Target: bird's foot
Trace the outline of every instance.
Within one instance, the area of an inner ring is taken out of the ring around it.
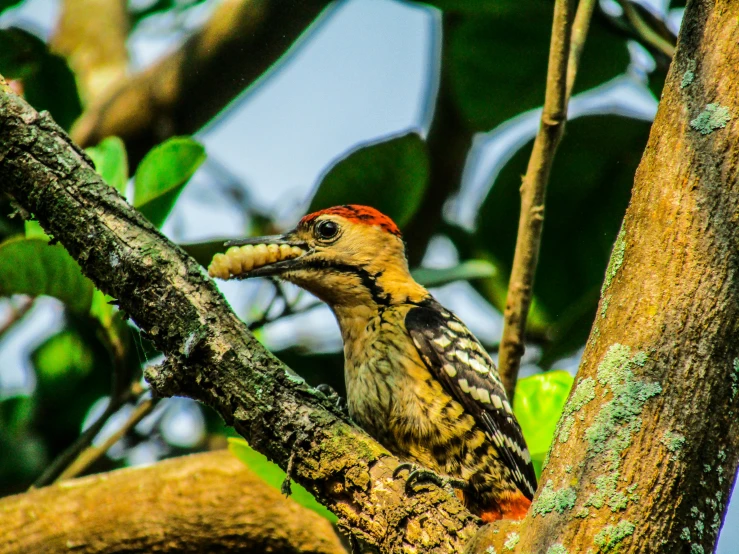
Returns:
[[[398,465],[393,472],[393,478],[397,478],[401,472],[406,470],[409,472],[405,484],[405,491],[407,495],[411,495],[417,492],[415,487],[420,484],[427,483],[433,483],[439,487],[452,490],[457,489],[466,490],[467,484],[464,480],[446,476],[442,476],[430,470],[420,467],[415,464],[409,462],[405,462]]]
[[[315,388],[325,396],[331,403],[337,409],[344,415],[349,418],[348,406],[346,400],[339,395],[329,384],[318,384]]]

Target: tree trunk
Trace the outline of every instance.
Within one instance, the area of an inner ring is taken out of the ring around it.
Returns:
[[[739,456],[739,69],[739,1],[689,1],[677,49],[643,159],[637,172],[632,198],[606,274],[599,310],[574,387],[559,426],[532,510],[521,528],[518,552],[692,552],[712,552],[730,494]]]

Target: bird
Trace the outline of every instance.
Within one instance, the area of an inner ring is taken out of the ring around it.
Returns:
[[[495,365],[486,350],[457,316],[445,308],[410,275],[401,231],[391,218],[372,207],[353,204],[323,209],[304,216],[294,229],[284,234],[249,238],[228,242],[229,250],[213,257],[208,274],[223,279],[273,276],[301,287],[328,304],[337,319],[343,341],[348,412],[353,421],[404,463],[397,470],[409,469],[407,484],[414,486],[428,479],[439,484],[451,484],[468,509],[486,522],[502,519],[523,519],[529,509],[537,484],[532,461],[522,432],[507,397]]]

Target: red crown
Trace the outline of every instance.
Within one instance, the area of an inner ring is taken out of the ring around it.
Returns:
[[[401,233],[399,229],[392,219],[372,207],[361,205],[344,205],[325,209],[307,215],[302,218],[300,222],[301,226],[308,225],[318,217],[326,214],[337,215],[354,222],[369,225],[375,225],[396,236],[400,237]]]

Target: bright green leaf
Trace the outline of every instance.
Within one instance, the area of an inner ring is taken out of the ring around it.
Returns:
[[[359,147],[335,163],[322,178],[310,206],[310,211],[346,204],[364,204],[374,207],[390,217],[401,227],[411,219],[420,205],[428,184],[429,174],[429,164],[426,144],[418,134],[412,133]]]
[[[54,297],[65,303],[71,310],[86,313],[90,308],[93,290],[93,284],[82,274],[78,265],[61,245],[50,245],[44,238],[34,238],[14,237],[0,244],[0,295],[25,294],[32,296],[46,295]]]
[[[567,371],[553,370],[517,380],[514,398],[514,412],[523,431],[532,458],[540,464],[550,447],[556,427],[573,384],[573,378]]]
[[[108,137],[98,144],[97,146],[86,149],[86,153],[90,156],[94,163],[96,171],[100,174],[107,183],[115,188],[121,195],[125,196],[128,179],[128,162],[124,142],[118,137]]]
[[[93,370],[93,356],[88,346],[76,332],[65,330],[53,336],[43,343],[34,353],[34,364],[39,377],[47,383],[65,380],[72,378],[77,379],[87,375]]]
[[[229,449],[236,457],[269,485],[280,490],[286,475],[277,465],[269,461],[266,457],[252,449],[244,439],[228,437]],[[338,521],[337,517],[320,503],[305,489],[299,484],[291,482],[291,498],[299,504],[310,509],[334,523]]]
[[[413,278],[420,284],[426,287],[434,287],[457,281],[469,280],[487,278],[491,277],[496,274],[496,270],[493,264],[485,260],[467,260],[454,267],[438,269],[439,268],[417,268],[412,271]]]
[[[205,148],[193,139],[186,137],[174,137],[150,150],[144,158],[139,166],[135,176],[134,189],[134,206],[140,210],[155,226],[160,227],[166,219],[187,182],[206,158]]]
[[[39,223],[35,220],[24,220],[25,238],[42,238],[48,241],[50,239]]]

